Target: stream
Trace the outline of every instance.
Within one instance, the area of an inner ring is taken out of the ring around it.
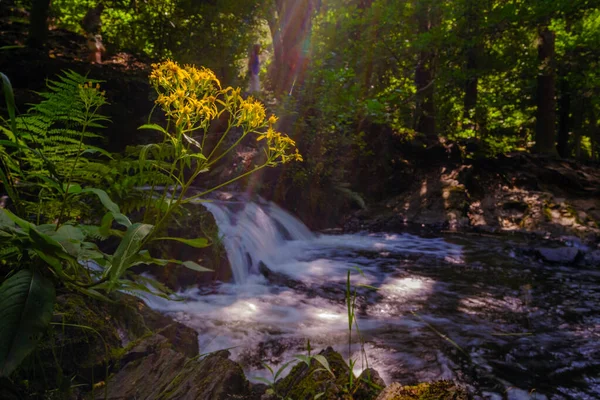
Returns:
[[[276,367],[290,360],[295,354],[306,353],[308,339],[312,349],[319,350],[331,346],[345,357],[356,360],[355,373],[359,374],[367,365],[376,369],[387,383],[398,381],[405,384],[450,378],[467,386],[484,399],[600,399],[600,270],[545,264],[529,253],[533,245],[523,238],[452,235],[425,237],[408,234],[367,233],[334,235],[313,233],[295,218],[274,204],[260,200],[253,202],[229,200],[205,204],[217,221],[236,281],[189,289],[179,294],[187,300],[177,302],[156,298],[148,299],[150,306],[197,330],[202,353],[230,348],[232,358],[243,366],[249,379],[271,376],[262,361]],[[348,270],[352,292],[356,291],[356,312],[361,341],[354,326],[350,344],[346,300]]]

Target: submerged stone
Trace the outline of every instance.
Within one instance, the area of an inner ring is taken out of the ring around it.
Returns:
[[[547,262],[556,263],[570,264],[575,262],[580,253],[577,248],[569,247],[563,247],[561,248],[541,248],[537,250],[541,258]]]

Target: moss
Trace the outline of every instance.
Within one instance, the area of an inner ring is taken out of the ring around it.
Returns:
[[[565,203],[565,211],[574,219],[577,224],[582,225],[585,223],[580,219],[578,211],[571,205]]]
[[[452,381],[436,381],[438,382],[427,383],[423,383],[413,386],[403,386],[394,391],[393,395],[389,397],[384,397],[385,400],[468,400],[472,398],[467,392],[459,388]]]
[[[323,366],[313,359],[309,367],[303,362],[298,363],[285,378],[276,383],[275,389],[278,395],[296,400],[312,399],[321,393],[324,393],[320,398],[325,400],[342,399],[349,399],[353,398],[346,392],[346,385],[348,381],[349,368],[341,356],[329,348],[321,353],[328,361],[334,376],[323,370]]]
[[[551,211],[552,209],[550,204],[546,202],[545,202],[542,209],[544,217],[545,217],[546,221],[550,222],[553,220],[553,216]]]

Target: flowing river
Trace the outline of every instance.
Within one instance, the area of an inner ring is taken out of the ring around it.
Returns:
[[[407,234],[370,233],[334,235],[313,233],[295,218],[274,204],[265,202],[220,201],[205,204],[217,221],[236,281],[191,289],[179,293],[187,300],[182,302],[148,299],[151,306],[196,329],[200,335],[200,348],[203,353],[229,348],[233,359],[241,363],[250,379],[270,376],[261,362],[276,366],[290,360],[294,354],[306,353],[307,341],[316,350],[331,346],[345,357],[357,360],[355,372],[359,373],[367,365],[376,369],[387,383],[398,381],[405,384],[450,378],[469,387],[483,399],[600,399],[600,270],[545,264],[535,258],[530,250],[533,245],[522,238],[499,238],[463,235],[424,237]],[[361,340],[353,327],[350,345],[346,299],[348,271],[352,290],[357,292],[356,309]]]

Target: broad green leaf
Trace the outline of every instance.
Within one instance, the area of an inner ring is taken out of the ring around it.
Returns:
[[[312,358],[306,355],[296,355],[293,357],[301,361],[302,361],[308,366],[310,366],[311,359]]]
[[[89,188],[87,189],[83,189],[80,193],[92,193],[96,195],[99,199],[105,208],[112,213],[114,218],[116,222],[125,227],[130,227],[132,224],[130,220],[126,216],[120,212],[119,206],[111,200],[107,193],[103,190],[95,188]]]
[[[130,268],[138,256],[144,239],[150,234],[154,225],[136,223],[129,227],[128,228],[121,242],[113,255],[112,264],[108,271],[111,282],[115,282],[122,277],[125,272]]]
[[[130,227],[132,224],[128,217],[123,214],[119,213],[112,213],[113,216],[115,221],[119,224],[125,227]]]
[[[9,228],[14,228],[15,224],[13,220],[6,214],[6,210],[1,208],[0,213],[0,229]]]
[[[32,228],[34,228],[34,225],[20,218],[14,214],[10,211],[5,209],[2,209],[2,210],[8,218],[9,218],[20,227],[25,230],[27,231]]]
[[[204,248],[210,246],[210,245],[207,239],[205,238],[186,239],[182,238],[174,237],[160,237],[153,240],[168,240],[177,241],[188,245],[195,248]]]
[[[111,200],[107,193],[103,190],[95,188],[89,188],[87,189],[83,189],[80,193],[92,193],[96,195],[99,199],[106,209],[113,213],[120,214],[120,209],[118,205]]]
[[[62,225],[55,233],[52,237],[60,243],[71,256],[77,257],[80,251],[81,247],[81,242],[85,239],[85,235],[80,228],[70,225]]]
[[[35,347],[51,319],[55,300],[55,289],[51,282],[37,273],[26,270],[21,270],[6,280],[0,287],[0,339],[0,377],[8,377],[20,364],[23,360]]]
[[[98,229],[99,229],[100,234],[105,237],[109,237],[111,232],[112,223],[114,220],[114,214],[110,212],[107,212],[103,217],[101,221],[101,223]]]
[[[313,358],[319,362],[332,376],[334,376],[333,372],[331,370],[327,359],[322,355],[314,355]]]
[[[209,269],[198,264],[192,261],[185,261],[180,264],[192,270],[199,272],[213,272],[213,270]]]
[[[68,191],[66,185],[64,185],[64,191],[67,191],[68,194],[78,194],[82,192],[82,189],[80,185],[78,184],[72,184],[68,186]]]

